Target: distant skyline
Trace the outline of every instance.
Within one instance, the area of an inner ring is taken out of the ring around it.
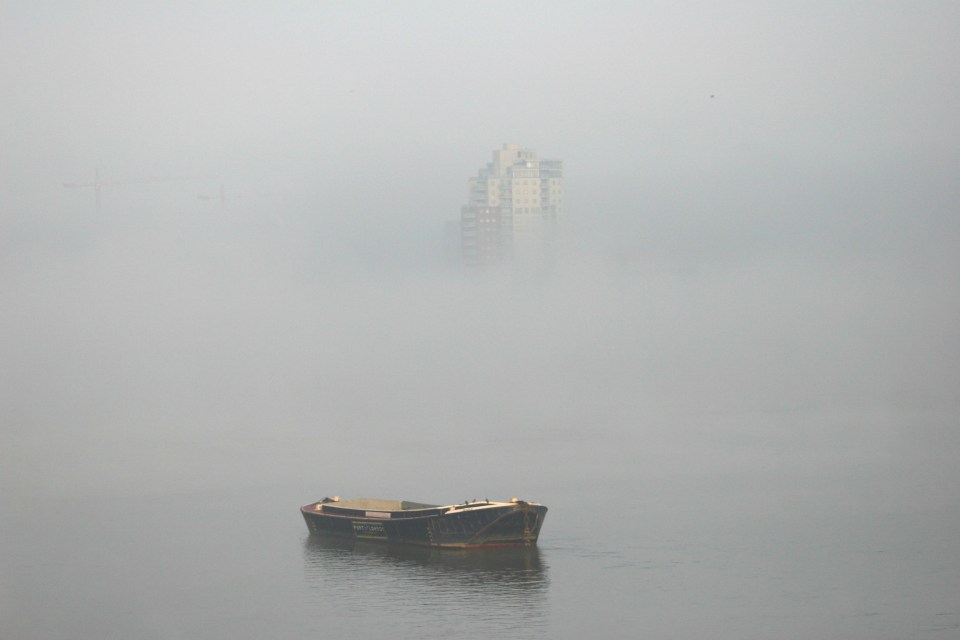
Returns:
[[[462,200],[462,177],[474,171],[477,156],[509,139],[567,160],[569,205],[601,246],[622,253],[639,249],[690,258],[692,252],[740,256],[768,251],[882,250],[897,255],[958,236],[955,211],[960,88],[949,80],[960,61],[956,33],[960,10],[955,2],[840,4],[829,2],[642,3],[516,3],[387,5],[170,3],[158,8],[109,1],[90,3],[12,1],[0,8],[0,72],[6,92],[0,108],[0,215],[5,224],[74,203],[61,194],[61,183],[88,181],[95,167],[116,181],[154,175],[218,175],[241,190],[284,191],[306,211],[322,205],[349,244],[363,228],[374,243],[420,231]]]

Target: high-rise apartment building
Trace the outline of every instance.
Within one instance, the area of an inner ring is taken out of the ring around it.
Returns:
[[[468,202],[461,210],[461,238],[464,260],[467,265],[484,265],[498,262],[506,258],[525,259],[540,256],[553,234],[553,228],[562,214],[563,189],[562,176],[562,160],[540,160],[535,150],[522,148],[517,144],[505,144],[502,148],[493,152],[493,160],[481,169],[476,176],[469,179]]]

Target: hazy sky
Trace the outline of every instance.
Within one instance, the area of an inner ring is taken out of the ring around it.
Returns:
[[[488,427],[628,429],[651,410],[755,412],[857,407],[872,415],[892,409],[931,412],[934,432],[956,424],[960,317],[960,4],[953,2],[284,2],[5,2],[0,7],[0,433],[8,444],[2,473],[8,482],[64,484],[88,477],[93,486],[136,476],[165,478],[178,463],[201,475],[208,459],[190,437],[254,444],[218,454],[226,467],[258,459],[262,471],[290,468],[291,478],[311,468],[263,445],[277,429],[314,424],[397,430]],[[440,230],[466,200],[466,180],[506,141],[564,160],[570,251],[548,285],[464,283],[444,252]],[[91,181],[96,168],[105,182],[188,176],[189,181],[105,187],[99,213],[90,190],[65,189],[62,183]],[[26,472],[53,447],[63,466],[39,480]],[[231,199],[225,209],[197,195],[216,193],[221,184]]]
[[[3,220],[22,215],[46,202],[63,203],[60,183],[89,181],[96,166],[105,180],[188,175],[219,175],[235,193],[285,189],[310,205],[375,226],[417,224],[454,215],[465,194],[465,180],[502,142],[515,141],[566,161],[569,211],[583,222],[639,236],[693,227],[727,235],[735,226],[760,244],[783,232],[811,236],[820,227],[847,237],[907,224],[912,232],[940,235],[942,224],[954,235],[960,88],[954,77],[960,61],[960,10],[954,2],[715,2],[346,3],[172,2],[159,6],[122,2],[4,2],[0,17]]]

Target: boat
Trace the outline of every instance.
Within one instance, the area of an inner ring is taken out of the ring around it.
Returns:
[[[301,511],[311,534],[377,542],[409,544],[443,548],[528,547],[536,545],[547,509],[542,504],[514,498],[506,502],[484,500],[444,506],[407,501],[363,498],[342,500],[336,495],[301,507]]]

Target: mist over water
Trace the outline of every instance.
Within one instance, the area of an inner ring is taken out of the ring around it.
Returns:
[[[3,633],[12,637],[116,634],[140,637],[291,635],[313,630],[352,638],[403,627],[402,637],[440,637],[453,621],[464,636],[581,637],[594,631],[621,638],[640,625],[655,637],[680,635],[898,637],[923,630],[946,638],[956,630],[956,467],[956,281],[933,278],[937,257],[907,269],[867,257],[829,257],[814,266],[789,256],[692,265],[646,264],[584,252],[562,256],[550,272],[464,272],[437,261],[386,269],[319,257],[280,214],[263,226],[259,208],[197,217],[193,212],[91,221],[99,230],[63,249],[52,224],[32,239],[34,264],[6,276],[6,291],[19,305],[5,308],[5,384]],[[536,557],[464,559],[462,555],[331,545],[309,538],[295,507],[331,493],[447,502],[518,495],[544,502],[550,509]]]
[[[496,442],[538,456],[537,468],[560,455],[574,460],[593,451],[620,457],[630,441],[645,464],[661,466],[671,450],[679,469],[726,463],[712,448],[759,454],[768,438],[816,448],[831,460],[847,446],[867,458],[904,453],[901,430],[933,437],[956,408],[953,324],[957,305],[956,282],[862,258],[805,264],[786,257],[680,270],[566,257],[550,272],[466,272],[441,264],[378,269],[326,263],[311,254],[312,239],[259,229],[255,210],[247,214],[179,215],[154,223],[92,221],[101,227],[99,236],[7,280],[20,305],[8,309],[6,350],[19,367],[6,384],[12,443],[29,451],[4,466],[11,484],[54,490],[90,486],[188,488],[195,482],[232,485],[241,471],[251,476],[244,482],[291,481],[316,472],[311,461],[319,449],[351,447],[362,459],[379,452],[378,463],[405,476],[406,455],[423,456],[449,473],[462,467],[455,450]],[[369,473],[350,456],[335,456],[336,474],[352,486]],[[497,474],[485,463],[470,471],[464,484],[488,483]],[[32,473],[36,459],[51,462],[43,474]],[[784,447],[786,457],[813,454]],[[67,459],[51,458],[61,447]]]
[[[955,6],[931,2],[921,12],[882,2],[869,11],[823,4],[650,7],[486,4],[484,8],[292,7],[173,6],[160,15],[108,2],[81,8],[6,2],[0,16],[0,75],[10,89],[0,112],[0,638],[358,637],[473,637],[952,638],[960,627],[960,510],[955,495],[960,479],[960,229],[957,222],[960,94],[945,78],[958,62]],[[476,555],[338,543],[309,537],[297,507],[331,494],[444,503],[520,496],[549,506],[538,549]],[[465,270],[443,229],[466,199],[466,181],[500,144],[514,141],[564,161],[566,218],[549,261],[481,270]],[[98,208],[92,189],[61,186],[93,180],[95,167],[104,183]]]

